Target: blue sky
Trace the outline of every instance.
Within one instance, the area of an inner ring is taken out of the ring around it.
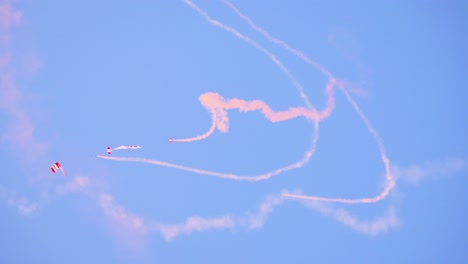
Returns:
[[[261,35],[222,1],[192,2],[212,18],[255,42],[260,48],[209,22],[185,1],[99,1],[59,2],[58,1],[0,1],[0,238],[2,263],[79,263],[88,262],[111,263],[367,263],[413,263],[434,262],[465,263],[468,232],[465,226],[468,159],[466,114],[467,82],[464,71],[468,66],[468,39],[465,30],[467,4],[462,1],[352,1],[232,2],[241,12],[276,39],[288,44],[289,50]],[[255,177],[298,162],[313,148],[313,154],[308,162],[262,181],[240,181],[198,173],[194,168],[221,174]],[[296,86],[278,65],[279,62],[294,76],[317,111],[331,110],[319,123],[318,135],[314,127],[313,110],[308,109]],[[334,75],[331,79],[290,51],[299,51]],[[200,141],[168,143],[168,138],[188,139],[207,133],[214,119],[217,128]],[[389,175],[396,184],[388,193],[382,193],[388,185],[382,154],[390,160]],[[272,108],[270,120],[259,111],[243,112],[247,104]],[[116,150],[108,157],[106,146],[141,145],[141,150]],[[62,164],[68,176],[51,173],[49,168],[56,160]],[[384,153],[368,129],[374,128],[384,143]],[[223,131],[222,112],[227,105],[228,129]],[[281,196],[284,192],[302,194],[307,200]],[[332,94],[325,92],[330,79],[337,82]],[[293,107],[300,107],[297,118],[287,118]],[[202,101],[211,92],[221,97]],[[127,160],[105,160],[95,155]],[[160,165],[164,162],[174,164],[177,168]],[[285,118],[280,122],[271,122],[271,118]],[[267,55],[274,54],[277,64]],[[369,203],[358,202],[365,197]]]

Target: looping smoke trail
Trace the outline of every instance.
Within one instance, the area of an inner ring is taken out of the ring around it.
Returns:
[[[173,139],[173,142],[191,142],[205,139],[213,133],[216,127],[221,132],[226,134],[229,129],[229,118],[226,110],[237,109],[242,112],[261,111],[267,119],[273,122],[280,122],[303,116],[307,119],[313,121],[320,121],[330,116],[335,105],[334,92],[333,88],[335,85],[334,79],[327,84],[325,91],[327,98],[327,105],[325,109],[318,113],[315,109],[307,109],[303,107],[293,107],[283,111],[273,111],[265,102],[258,100],[247,101],[235,98],[227,100],[217,93],[211,92],[206,93],[199,96],[200,103],[211,113],[212,123],[211,127],[205,134],[191,138],[179,139]]]
[[[254,23],[250,18],[245,15],[231,3],[226,0],[222,0],[228,7],[236,13],[239,17],[245,21],[256,31],[272,42],[281,46],[301,59],[314,67],[325,75],[331,80],[335,80],[337,85],[344,94],[346,98],[354,108],[358,115],[364,122],[370,132],[377,141],[381,156],[385,166],[387,185],[385,189],[378,195],[372,198],[354,199],[338,199],[318,197],[308,196],[301,196],[290,194],[283,194],[284,196],[288,196],[294,198],[308,199],[312,200],[333,202],[350,203],[372,203],[384,199],[395,185],[395,182],[390,169],[390,162],[387,156],[383,141],[380,136],[360,109],[349,93],[345,86],[344,82],[338,82],[333,76],[333,75],[320,65],[309,58],[301,52],[289,46],[287,43],[272,36],[266,31]]]
[[[226,100],[221,95],[211,92],[200,95],[199,99],[202,105],[212,113],[212,126],[208,132],[200,136],[184,139],[177,139],[178,142],[190,142],[203,139],[210,135],[214,131],[215,127],[221,132],[226,133],[229,128],[229,119],[226,110],[237,109],[244,112],[255,111],[260,111],[264,114],[266,118],[272,122],[279,122],[284,121],[298,117],[304,117],[307,119],[317,121],[317,122],[330,116],[334,106],[333,90],[334,82],[330,82],[327,86],[326,90],[326,94],[328,98],[328,102],[326,107],[323,111],[319,112],[315,110],[310,110],[303,107],[296,107],[283,111],[274,111],[264,102],[259,100],[247,101],[235,98],[235,99]],[[111,157],[107,156],[96,156],[99,158],[121,161],[148,163],[188,171],[195,173],[227,179],[252,182],[265,180],[289,170],[299,168],[306,164],[313,154],[313,148],[305,153],[303,159],[297,162],[270,172],[254,176],[246,176],[210,171],[156,160],[140,158]]]
[[[235,98],[227,100],[215,93],[206,93],[199,96],[200,103],[211,113],[212,124],[209,130],[205,133],[196,137],[175,139],[171,142],[191,142],[201,140],[210,136],[216,128],[225,134],[229,128],[229,121],[227,110],[236,109],[243,112],[254,111],[261,111],[266,118],[272,122],[279,122],[302,116],[315,125],[311,145],[301,160],[285,167],[264,174],[253,176],[245,176],[204,170],[161,161],[141,158],[133,158],[97,156],[99,158],[121,161],[148,163],[192,172],[227,179],[245,181],[258,181],[268,179],[283,172],[301,167],[308,162],[315,151],[319,136],[319,122],[330,116],[335,106],[335,87],[341,90],[354,109],[365,124],[371,134],[377,141],[382,160],[385,166],[387,184],[383,191],[374,197],[356,199],[334,198],[319,197],[287,193],[282,193],[285,197],[326,202],[345,203],[373,203],[384,199],[396,184],[390,170],[390,162],[387,156],[382,139],[350,95],[345,82],[337,79],[323,67],[309,58],[299,51],[291,47],[285,42],[274,37],[258,26],[249,18],[227,0],[222,0],[225,4],[254,29],[270,41],[279,45],[309,64],[326,76],[329,80],[325,88],[325,95],[327,99],[326,108],[320,112],[311,104],[301,85],[283,64],[269,51],[250,38],[212,18],[199,7],[189,0],[183,0],[186,4],[198,13],[209,23],[227,32],[248,43],[269,57],[291,81],[294,85],[305,103],[306,107],[296,107],[283,111],[274,111],[264,102],[259,100],[247,101]]]

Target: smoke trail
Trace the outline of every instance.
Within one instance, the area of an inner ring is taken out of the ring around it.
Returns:
[[[38,204],[30,202],[29,200],[24,197],[18,197],[15,192],[6,190],[1,185],[0,188],[0,201],[4,201],[5,202],[11,207],[15,207],[21,215],[27,215],[32,213],[37,210],[38,206]]]
[[[97,155],[96,157],[98,158],[110,160],[132,162],[136,162],[152,164],[176,169],[188,171],[194,173],[203,175],[212,176],[225,179],[241,181],[257,182],[258,181],[266,180],[274,176],[290,170],[299,168],[305,164],[312,154],[309,152],[307,152],[306,156],[300,161],[284,167],[263,174],[252,176],[246,176],[227,173],[224,173],[206,170],[185,166],[167,162],[163,161],[143,158],[119,157],[114,157]]]
[[[31,117],[28,113],[22,106],[22,100],[24,96],[17,84],[17,77],[18,69],[16,66],[13,46],[12,31],[15,26],[22,23],[23,13],[14,9],[12,5],[12,1],[4,1],[0,3],[0,110],[6,110],[9,120],[4,130],[0,131],[0,142],[5,141],[21,152],[21,156],[24,161],[30,162],[35,160],[46,152],[48,146],[43,142],[38,141],[34,134],[35,126]]]
[[[118,229],[124,231],[128,231],[141,239],[145,239],[145,236],[152,232],[158,233],[162,235],[166,241],[172,241],[176,238],[182,235],[188,235],[192,233],[213,230],[232,230],[238,227],[244,228],[249,230],[262,228],[265,224],[268,217],[273,211],[275,207],[282,205],[285,199],[283,196],[276,194],[266,196],[260,203],[254,211],[247,211],[238,216],[230,214],[225,214],[213,217],[190,216],[180,223],[172,224],[159,223],[144,219],[127,210],[122,206],[115,203],[112,196],[106,193],[103,193],[99,196],[98,203],[107,218],[118,225]],[[369,220],[361,220],[354,216],[344,209],[339,208],[335,208],[330,205],[312,201],[301,201],[304,205],[324,215],[332,218],[346,226],[356,231],[367,235],[374,236],[378,234],[400,226],[400,222],[393,207],[389,207],[385,215]]]
[[[347,211],[341,208],[335,208],[329,205],[314,201],[307,201],[303,203],[306,205],[306,206],[315,210],[326,216],[328,216],[332,218],[346,226],[351,228],[361,233],[372,236],[385,232],[392,228],[396,228],[401,226],[401,223],[398,217],[397,217],[395,208],[392,206],[388,207],[385,214],[372,220],[361,220],[356,217],[352,215]]]
[[[302,86],[289,71],[273,54],[261,46],[253,40],[240,33],[236,30],[223,24],[220,22],[212,18],[205,12],[199,7],[189,0],[184,0],[184,2],[197,12],[204,17],[207,22],[224,30],[229,32],[235,36],[245,41],[269,57],[290,79],[294,85],[298,90],[302,99],[305,101],[306,105],[309,109],[315,109],[313,105],[310,102],[309,98],[305,94]]]
[[[384,161],[386,175],[385,176],[388,183],[384,190],[378,195],[372,198],[354,199],[338,199],[288,194],[284,194],[282,195],[294,198],[307,199],[319,201],[337,202],[346,203],[372,203],[384,199],[395,185],[395,182],[391,173],[390,166],[390,162],[387,156],[383,141],[368,119],[362,112],[345,87],[344,82],[340,82],[335,79],[332,74],[325,69],[320,65],[309,58],[301,52],[291,47],[285,42],[274,37],[257,25],[248,17],[227,0],[222,0],[228,7],[236,13],[239,17],[245,21],[255,30],[272,42],[281,46],[307,63],[311,65],[328,77],[330,80],[335,82],[357,113],[358,115],[363,121],[372,135],[377,141],[383,163]]]
[[[395,179],[404,181],[411,184],[417,184],[425,179],[435,179],[452,175],[464,173],[468,172],[468,160],[460,158],[450,158],[444,161],[435,161],[427,162],[421,165],[412,164],[412,165],[406,167],[392,166],[392,171],[395,177]]]
[[[334,92],[333,88],[335,84],[334,81],[330,81],[326,88],[325,93],[327,97],[327,104],[325,109],[319,112],[301,107],[295,107],[282,111],[273,111],[265,102],[258,100],[247,101],[235,98],[227,100],[217,93],[211,92],[206,93],[199,96],[199,101],[211,114],[212,124],[208,132],[202,135],[196,137],[184,139],[173,139],[173,142],[191,142],[201,140],[206,138],[212,134],[216,128],[225,134],[229,129],[229,118],[226,110],[237,109],[242,112],[261,111],[267,119],[273,122],[280,122],[302,116],[311,121],[320,121],[330,116],[335,106]]]
[[[375,203],[387,197],[395,184],[390,168],[390,162],[387,156],[383,141],[380,136],[360,109],[347,90],[344,82],[336,79],[326,70],[322,66],[310,59],[299,51],[291,47],[287,43],[272,36],[263,29],[256,25],[252,20],[242,13],[233,5],[227,1],[223,1],[229,7],[255,30],[272,42],[281,46],[303,60],[328,77],[329,80],[325,88],[325,93],[327,100],[326,108],[320,112],[315,109],[306,95],[302,86],[282,63],[270,52],[251,39],[232,28],[225,25],[209,16],[206,12],[189,0],[183,1],[198,13],[209,23],[232,34],[238,38],[245,41],[269,57],[293,83],[307,107],[295,107],[284,111],[274,112],[265,102],[258,100],[246,101],[235,98],[228,100],[215,93],[207,93],[200,95],[199,99],[202,105],[211,113],[212,125],[206,133],[199,136],[189,138],[172,140],[172,142],[190,142],[204,139],[212,134],[216,128],[225,134],[229,128],[229,121],[227,110],[238,109],[244,112],[260,110],[266,118],[272,122],[279,122],[302,116],[314,124],[314,133],[312,139],[312,144],[300,161],[276,170],[267,173],[254,176],[248,176],[217,172],[179,165],[162,161],[142,158],[127,158],[96,156],[100,158],[121,161],[148,163],[226,179],[245,181],[259,181],[268,179],[283,172],[301,167],[308,162],[315,151],[319,135],[319,125],[320,121],[330,116],[335,106],[334,87],[339,87],[358,115],[362,119],[372,136],[376,139],[383,163],[385,167],[385,175],[387,184],[383,191],[373,197],[353,199],[339,198],[332,198],[282,193],[285,197],[337,203]]]
[[[215,114],[212,114],[212,124],[208,131],[205,133],[201,135],[194,137],[189,138],[173,139],[171,137],[171,142],[192,142],[202,140],[210,136],[214,131],[216,127],[217,123],[215,119],[214,118]]]
[[[204,11],[189,0],[184,0],[184,2],[201,15],[211,24],[231,33],[235,36],[245,41],[269,57],[291,81],[298,91],[300,96],[306,104],[307,108],[316,111],[313,105],[311,104],[309,99],[306,95],[302,86],[282,63],[270,52],[251,39],[238,32],[238,31],[230,27],[224,25],[218,21],[213,19]],[[314,128],[311,145],[308,152],[306,152],[303,158],[303,162],[304,164],[308,162],[311,156],[315,153],[318,140],[319,136],[319,120],[315,119],[313,122]]]
[[[304,100],[308,108],[300,107],[291,108],[285,111],[275,112],[264,102],[259,100],[250,101],[246,101],[238,99],[225,100],[219,94],[213,93],[207,93],[200,95],[199,99],[201,103],[211,114],[212,124],[209,130],[205,133],[199,136],[189,138],[177,139],[171,139],[171,142],[191,142],[201,140],[206,138],[214,132],[215,128],[224,133],[228,132],[229,126],[228,122],[229,120],[226,110],[237,109],[244,112],[260,110],[270,122],[276,122],[283,121],[302,116],[314,123],[314,130],[311,147],[305,154],[301,160],[288,166],[263,174],[255,176],[242,176],[199,169],[156,160],[128,158],[114,158],[98,156],[100,158],[111,159],[125,161],[144,162],[188,171],[196,173],[219,177],[227,179],[254,181],[266,180],[273,176],[289,170],[299,168],[306,164],[315,151],[319,133],[319,121],[329,117],[335,105],[334,92],[334,88],[337,80],[331,79],[327,85],[325,91],[327,98],[327,104],[325,109],[318,113],[305,94],[301,85],[280,61],[270,52],[262,47],[251,39],[243,35],[233,28],[228,27],[213,19],[197,6],[189,1],[184,1],[190,6],[199,13],[210,23],[233,34],[237,37],[247,42],[268,56],[291,80]]]
[[[264,102],[260,100],[247,101],[235,98],[227,100],[220,95],[212,92],[206,93],[199,96],[199,100],[204,107],[212,113],[212,124],[210,130],[203,135],[191,138],[181,139],[173,139],[173,142],[190,142],[203,139],[209,136],[216,128],[225,134],[229,128],[229,118],[226,110],[237,109],[242,112],[257,111],[261,111],[267,119],[273,122],[280,122],[299,117],[304,117],[310,120],[318,121],[329,117],[335,105],[333,89],[334,83],[330,82],[326,87],[327,105],[325,109],[319,112],[301,107],[296,107],[281,111],[274,111]],[[299,168],[306,164],[313,154],[313,149],[309,149],[300,161],[267,173],[254,176],[244,176],[205,170],[171,163],[152,159],[99,156],[96,157],[111,160],[146,163],[188,171],[194,173],[212,176],[227,179],[243,181],[259,181],[268,179],[283,172]]]
[[[165,225],[158,224],[153,226],[153,231],[157,231],[161,233],[164,238],[168,241],[172,240],[176,237],[182,234],[189,234],[195,231],[203,231],[213,229],[232,229],[235,225],[234,221],[230,215],[224,215],[224,216],[212,218],[203,218],[198,216],[194,216],[190,217],[184,222],[180,224],[163,224]]]
[[[385,166],[385,176],[388,183],[382,192],[374,197],[357,199],[330,198],[282,193],[285,197],[340,203],[372,203],[377,202],[385,198],[395,185],[390,169],[390,162],[385,150],[383,142],[380,136],[360,109],[355,101],[351,97],[344,84],[333,77],[333,75],[320,65],[309,58],[299,51],[291,47],[285,42],[274,37],[257,25],[232,4],[226,0],[222,1],[236,13],[239,17],[245,21],[255,30],[272,42],[281,46],[307,63],[311,65],[330,79],[327,85],[326,91],[328,98],[328,105],[334,105],[333,88],[335,84],[344,94],[347,99],[365,124],[372,135],[377,141],[382,160]],[[237,31],[213,19],[208,15],[204,11],[189,0],[184,0],[188,5],[204,17],[209,23],[214,25],[233,34],[239,38],[244,40],[270,57],[293,81],[309,109],[314,109],[304,92],[302,86],[296,81],[285,67],[268,51],[249,38],[246,37]],[[314,134],[314,140],[313,149],[314,151],[316,140],[318,140],[318,122],[322,119],[315,115],[312,119],[316,124],[316,134]],[[333,107],[326,107],[330,112],[326,112],[329,116]]]
[[[231,3],[226,0],[220,0],[223,2],[232,10],[242,19],[248,23],[254,30],[260,33],[270,41],[281,46],[295,55],[312,65],[323,74],[327,76],[330,79],[334,79],[333,75],[324,68],[324,67],[310,59],[301,52],[297,50],[290,47],[287,43],[272,36],[266,31],[255,24],[249,17],[245,15]]]
[[[285,199],[279,195],[270,195],[265,198],[263,202],[259,205],[256,213],[247,213],[239,219],[239,224],[246,227],[250,229],[257,229],[262,227],[265,223],[267,218],[272,211],[274,207],[282,204]]]

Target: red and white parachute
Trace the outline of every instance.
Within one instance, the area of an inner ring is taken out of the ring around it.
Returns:
[[[66,175],[66,174],[64,170],[59,162],[55,162],[51,167],[51,171],[54,173],[60,169],[65,177]]]
[[[116,150],[129,149],[139,149],[142,147],[140,146],[128,145],[130,146],[120,146],[115,148],[107,147],[107,153],[110,155],[112,152],[112,150]]]

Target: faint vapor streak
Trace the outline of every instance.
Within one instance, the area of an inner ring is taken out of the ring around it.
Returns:
[[[7,203],[8,206],[16,208],[21,215],[26,215],[35,212],[38,207],[37,204],[29,202],[26,198],[22,197],[18,197],[15,193],[15,192],[5,190],[0,185],[0,200],[2,200]]]
[[[90,180],[88,177],[84,176],[75,176],[72,181],[67,183],[64,185],[58,185],[56,190],[57,190],[58,195],[59,194],[78,193],[84,191],[90,184]]]
[[[422,165],[412,165],[405,167],[392,166],[392,171],[397,181],[398,180],[402,180],[412,184],[416,184],[420,182],[425,179],[435,179],[461,173],[466,173],[468,170],[468,161],[460,158],[452,158],[441,162],[432,161],[434,162],[428,162]]]
[[[195,231],[204,231],[212,229],[227,229],[234,228],[235,224],[231,216],[226,215],[221,217],[213,218],[204,218],[197,216],[193,216],[188,218],[184,223],[178,224],[156,225],[153,227],[153,231],[157,231],[161,233],[164,238],[168,241],[170,241],[182,234],[189,234]]]
[[[131,213],[129,213],[126,209],[121,206],[114,204],[113,198],[110,194],[104,193],[99,196],[98,205],[103,209],[104,213],[108,218],[117,223],[122,227],[128,230],[140,233],[144,233],[148,232],[147,228],[145,224],[142,219]]]
[[[10,31],[12,27],[20,22],[22,15],[22,13],[18,11],[13,11],[13,9],[11,5],[12,1],[5,0],[0,3],[0,31]],[[9,35],[5,34],[1,34],[0,37],[1,35],[0,41],[4,41],[6,37],[9,41]]]
[[[5,132],[1,135],[0,140],[8,142],[13,144],[15,148],[19,148],[22,152],[24,157],[31,158],[41,154],[46,150],[47,146],[43,143],[37,141],[33,135],[34,127],[30,117],[21,106],[21,93],[16,85],[16,70],[13,65],[12,59],[11,38],[11,31],[13,27],[21,23],[22,12],[14,11],[12,7],[12,1],[3,1],[0,5],[0,108],[8,112],[10,121]]]
[[[239,220],[240,225],[245,226],[250,229],[257,229],[263,227],[269,215],[273,210],[274,207],[282,204],[285,199],[279,195],[271,195],[266,197],[264,201],[258,206],[258,211],[255,213],[246,213],[245,216],[241,217]]]
[[[0,186],[0,201],[5,202],[8,206],[13,207],[17,209],[20,215],[27,215],[36,212],[46,204],[48,199],[52,198],[50,194],[44,191],[42,192],[40,197],[36,201],[32,202],[23,196],[19,197],[16,192],[8,190]],[[51,193],[58,197],[74,193],[83,193],[91,186],[91,182],[89,178],[85,176],[75,176],[72,180],[64,184],[56,186],[56,191]]]
[[[172,241],[182,235],[188,235],[194,232],[200,232],[212,230],[233,230],[238,227],[242,227],[248,229],[258,229],[263,227],[268,217],[276,206],[282,205],[286,199],[281,195],[269,195],[258,205],[256,212],[246,212],[239,216],[234,216],[230,214],[225,214],[218,217],[209,217],[191,216],[181,223],[175,224],[167,224],[155,223],[151,221],[144,220],[130,212],[123,207],[114,203],[111,195],[107,194],[102,194],[99,199],[99,203],[105,214],[111,221],[117,223],[122,229],[140,234],[146,234],[150,232],[160,233],[166,241]],[[314,201],[302,201],[303,204],[310,208],[315,210],[324,215],[332,218],[346,226],[356,231],[367,235],[374,236],[385,232],[392,228],[398,228],[401,224],[396,214],[394,207],[389,207],[385,215],[371,220],[361,220],[351,214],[345,210],[340,208],[335,208],[330,205]]]
[[[374,236],[378,234],[384,233],[393,228],[397,228],[401,226],[401,223],[398,217],[397,217],[395,208],[391,206],[387,209],[386,213],[382,216],[371,220],[360,220],[356,217],[352,215],[347,211],[341,208],[335,208],[330,205],[315,201],[305,201],[304,204],[308,207],[313,209],[321,213],[326,216],[332,217],[332,218],[346,226],[351,228],[359,232],[367,235]]]
[[[0,109],[7,113],[7,124],[4,131],[0,131],[0,141],[9,143],[17,150],[21,151],[21,157],[31,160],[44,152],[46,145],[37,141],[33,136],[34,126],[29,116],[21,105],[22,96],[16,84],[16,71],[14,58],[13,54],[12,29],[21,23],[22,13],[13,9],[12,4],[14,1],[5,0],[0,2]],[[0,186],[0,200],[4,201],[10,206],[17,208],[21,215],[29,214],[37,210],[39,204],[29,202],[26,198],[17,196],[15,192],[6,190]]]

